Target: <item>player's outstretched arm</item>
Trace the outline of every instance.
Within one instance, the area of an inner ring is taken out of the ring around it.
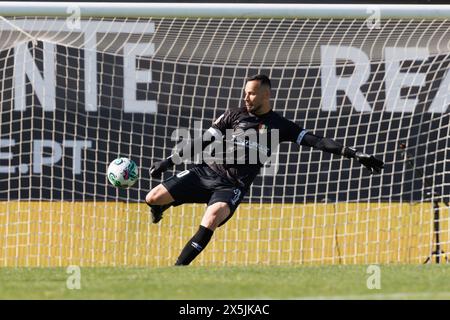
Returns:
[[[358,150],[354,148],[344,146],[340,143],[331,139],[323,137],[320,137],[310,133],[307,133],[304,137],[301,144],[305,145],[331,153],[338,155],[344,156],[350,159],[355,159],[369,170],[371,174],[375,172],[379,174],[384,167],[384,163],[382,160],[378,159],[372,155],[369,155]]]

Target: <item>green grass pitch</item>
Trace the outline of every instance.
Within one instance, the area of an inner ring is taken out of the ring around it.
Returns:
[[[263,266],[229,267],[200,267],[196,266],[182,267],[138,268],[80,268],[80,289],[67,289],[67,280],[70,275],[65,268],[0,268],[0,299],[156,299],[169,300],[200,299],[312,299],[384,299],[450,299],[450,264],[434,265],[379,265],[381,289],[368,289],[367,281],[374,273],[368,273],[368,265],[338,266]]]

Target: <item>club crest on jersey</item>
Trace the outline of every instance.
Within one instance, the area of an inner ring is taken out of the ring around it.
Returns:
[[[260,133],[266,133],[268,129],[268,126],[262,123],[260,123],[258,127],[259,134]]]

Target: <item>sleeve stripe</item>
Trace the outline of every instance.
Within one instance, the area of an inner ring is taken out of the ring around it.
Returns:
[[[308,131],[305,129],[303,129],[298,136],[296,142],[299,146],[300,145],[302,140],[303,140],[303,138],[306,134]]]

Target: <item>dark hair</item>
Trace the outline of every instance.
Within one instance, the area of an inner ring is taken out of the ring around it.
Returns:
[[[256,74],[258,75],[254,75],[248,78],[247,77],[247,82],[257,80],[259,80],[262,87],[264,85],[269,87],[270,89],[271,87],[271,82],[269,78],[265,75],[261,74]]]

